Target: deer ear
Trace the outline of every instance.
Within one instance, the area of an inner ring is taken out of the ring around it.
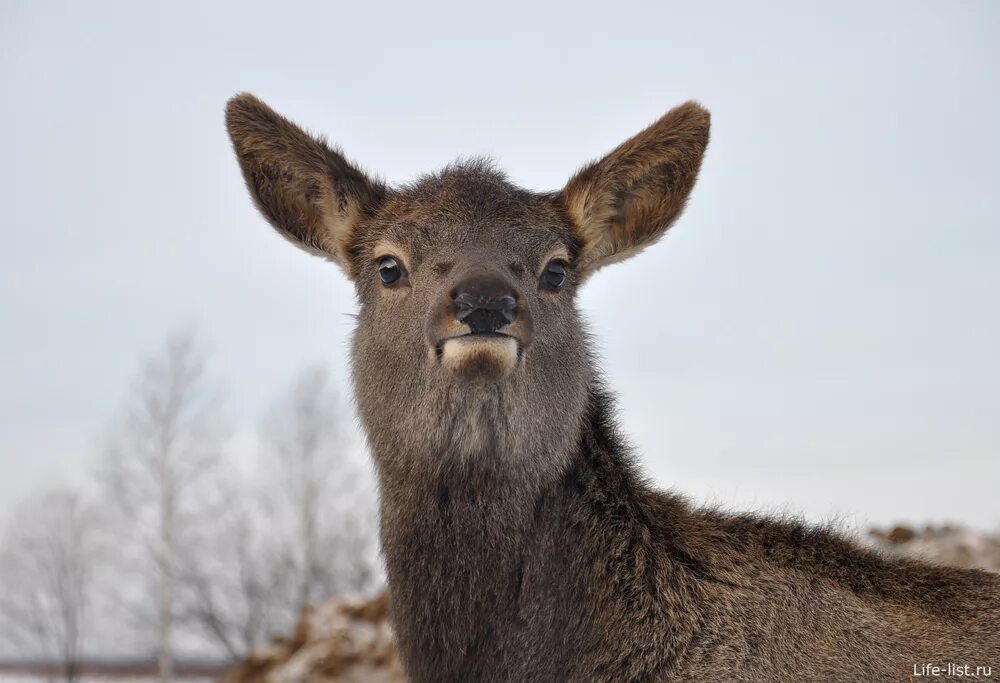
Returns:
[[[602,159],[586,167],[573,177],[558,197],[572,221],[575,235],[581,246],[576,266],[586,275],[603,266],[630,257],[658,240],[681,213],[696,180],[709,137],[710,113],[695,102],[688,102],[673,109],[646,129],[625,142]]]
[[[384,185],[370,179],[322,140],[313,137],[250,94],[241,94],[229,100],[226,111],[226,124],[248,188],[259,210],[282,235],[304,250],[336,262],[352,276],[351,247],[355,240],[355,228],[364,217],[374,214],[388,193]]]

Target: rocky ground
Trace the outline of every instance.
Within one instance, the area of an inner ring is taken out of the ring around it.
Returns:
[[[386,593],[371,599],[340,599],[331,601],[302,617],[293,637],[274,640],[270,647],[256,654],[228,677],[227,683],[394,683],[406,680],[393,646],[392,635],[388,620],[389,602]],[[947,526],[919,529],[899,526],[888,530],[871,530],[867,541],[891,555],[916,557],[927,561],[963,567],[978,567],[1000,572],[1000,535],[977,534],[960,528]]]

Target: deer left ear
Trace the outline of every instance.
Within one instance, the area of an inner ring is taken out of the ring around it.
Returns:
[[[573,223],[574,234],[581,245],[576,267],[585,276],[601,267],[630,257],[658,240],[679,216],[695,183],[709,138],[710,113],[695,102],[688,102],[673,109],[646,129],[622,144],[602,159],[586,167],[573,177],[558,197]]]
[[[258,208],[279,233],[304,250],[336,262],[352,277],[356,276],[351,258],[352,246],[356,241],[356,229],[365,217],[375,214],[387,195],[387,189],[380,183],[371,179],[321,139],[313,137],[250,94],[242,94],[230,99],[226,111],[226,124],[248,188]]]

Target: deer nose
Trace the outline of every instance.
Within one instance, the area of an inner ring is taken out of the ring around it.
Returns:
[[[452,292],[453,313],[458,322],[468,325],[472,333],[487,333],[496,332],[514,322],[517,316],[517,295],[508,283],[499,278],[490,276],[478,276],[465,279],[456,286]]]

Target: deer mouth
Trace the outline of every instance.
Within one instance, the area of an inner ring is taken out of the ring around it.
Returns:
[[[519,340],[511,335],[495,332],[477,332],[445,338],[438,343],[435,348],[437,360],[443,369],[456,376],[467,379],[499,380],[510,374],[518,364],[522,353],[522,346]]]

